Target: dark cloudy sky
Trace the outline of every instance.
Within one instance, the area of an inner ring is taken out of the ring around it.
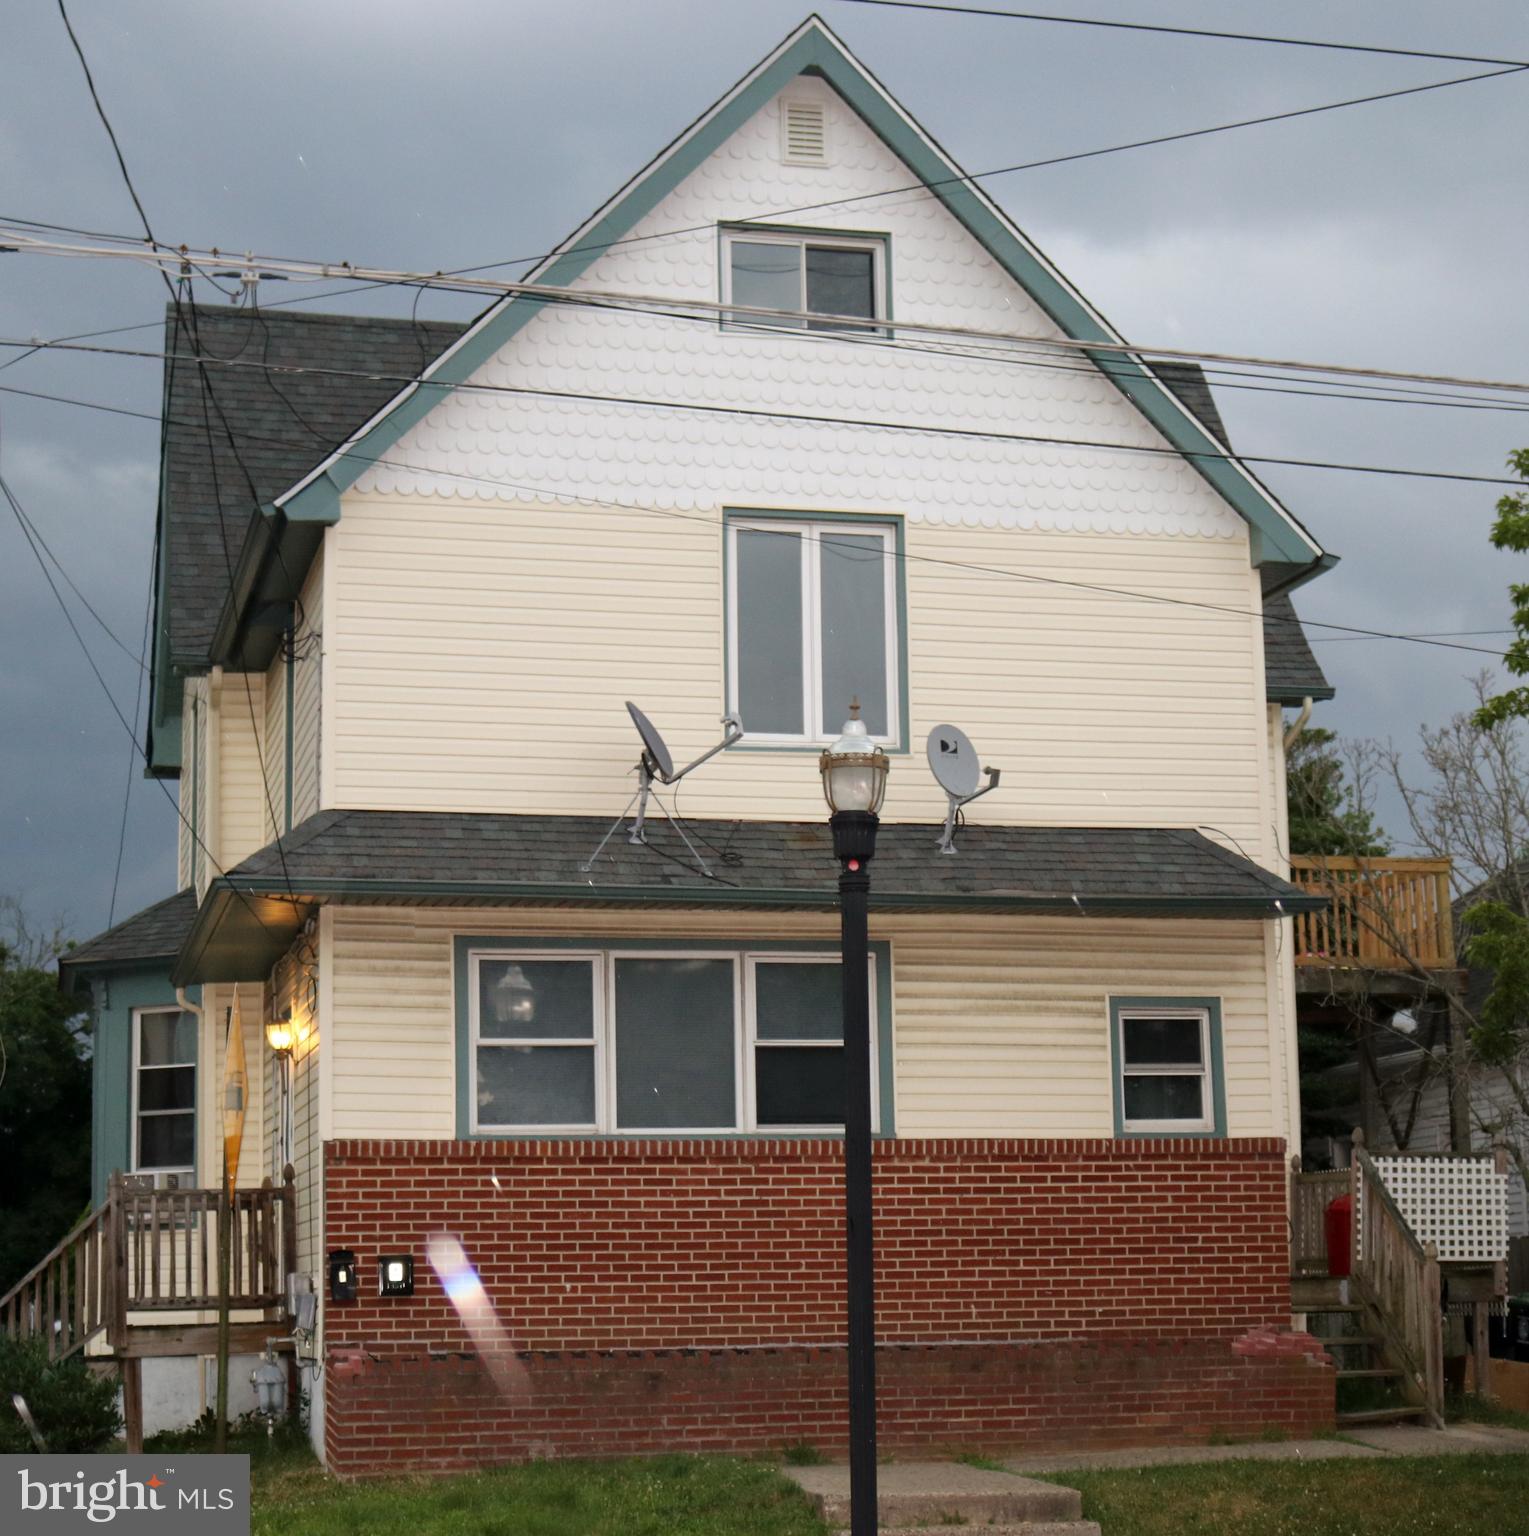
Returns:
[[[803,17],[800,0],[568,0],[532,6],[512,0],[268,0],[256,7],[192,0],[72,0],[71,13],[157,235],[165,241],[413,269],[450,268],[538,253],[556,241]],[[1152,343],[1502,378],[1529,378],[1524,271],[1529,242],[1529,73],[1245,131],[996,178],[987,187],[1127,337]],[[895,11],[828,0],[826,20],[971,172],[1474,72],[1472,66]],[[129,746],[5,510],[0,544],[0,889],[85,936],[106,925],[124,789],[132,782],[118,919],[173,889],[175,816],[159,789],[129,768]],[[1480,630],[1506,624],[1506,582],[1527,575],[1485,542],[1496,492],[1489,487],[1274,468],[1266,478],[1344,563],[1299,598],[1305,616],[1410,631]],[[0,469],[79,586],[135,652],[142,630],[156,483],[155,425],[0,392]],[[0,214],[131,233],[136,220],[52,0],[10,0],[0,56]],[[1219,389],[1233,439],[1245,452],[1498,474],[1511,447],[1529,443],[1529,422],[1504,412],[1421,408]],[[1348,5],[1169,0],[1056,0],[1056,10],[1529,59],[1529,10],[1518,0],[1446,8],[1420,0]],[[1397,643],[1320,644],[1340,697],[1316,718],[1347,733],[1414,740],[1418,726],[1466,706],[1465,677],[1491,658]],[[159,322],[165,290],[140,266],[0,255],[0,335],[27,338]],[[159,363],[44,353],[3,368],[0,386],[69,395],[153,413],[159,406]],[[131,716],[137,668],[76,605],[81,628],[123,710]],[[468,301],[428,294],[422,314],[465,318]],[[392,295],[345,302],[396,314]],[[152,328],[107,341],[158,346]]]

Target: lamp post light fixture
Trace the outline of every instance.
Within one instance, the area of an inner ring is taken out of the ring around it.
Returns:
[[[265,1034],[268,1047],[276,1056],[289,1057],[297,1041],[298,1033],[289,1009],[284,1016],[274,1017],[265,1024]]]
[[[840,736],[820,757],[820,770],[831,815],[834,855],[840,864],[841,958],[844,1048],[846,1069],[845,1168],[851,1536],[873,1536],[877,1529],[877,1474],[874,1343],[875,1338],[871,1142],[871,1061],[868,968],[868,865],[873,856],[889,766],[885,753],[871,741],[856,699]]]

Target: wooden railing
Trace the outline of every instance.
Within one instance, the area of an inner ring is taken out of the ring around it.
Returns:
[[[1352,1192],[1352,1173],[1348,1170],[1324,1171],[1304,1173],[1300,1170],[1300,1159],[1293,1160],[1290,1210],[1292,1275],[1298,1277],[1322,1277],[1330,1274],[1326,1232],[1326,1210],[1332,1200]]]
[[[7,1338],[41,1336],[46,1340],[50,1359],[61,1358],[75,1353],[110,1324],[112,1271],[109,1252],[109,1204],[95,1210],[0,1300],[0,1324]]]
[[[1390,1353],[1403,1371],[1406,1393],[1425,1409],[1435,1426],[1441,1428],[1444,1392],[1441,1281],[1438,1259],[1432,1248],[1421,1245],[1391,1197],[1368,1154],[1356,1143],[1354,1148],[1353,1285],[1381,1327]]]
[[[1453,969],[1456,964],[1448,859],[1363,858],[1303,855],[1291,857],[1291,882],[1305,891],[1318,892],[1330,898],[1326,909],[1294,916],[1295,958],[1297,965],[1406,971],[1416,965],[1431,969]]]
[[[43,1336],[52,1358],[73,1354],[104,1329],[114,1351],[122,1349],[134,1314],[207,1311],[218,1307],[218,1226],[221,1199],[217,1189],[139,1189],[113,1173],[106,1201],[0,1300],[0,1325],[8,1337]],[[231,1310],[268,1312],[285,1307],[286,1276],[296,1268],[296,1194],[289,1168],[283,1187],[235,1190],[227,1203],[231,1259],[228,1304]]]

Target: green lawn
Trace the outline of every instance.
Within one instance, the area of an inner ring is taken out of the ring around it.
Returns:
[[[1327,1461],[1307,1463],[1248,1462],[1057,1474],[1047,1478],[1083,1491],[1085,1517],[1099,1521],[1105,1536],[1520,1536],[1529,1531],[1529,1457],[1488,1455]]]
[[[802,1495],[767,1465],[728,1459],[671,1456],[650,1460],[603,1463],[566,1461],[534,1463],[480,1474],[433,1480],[397,1479],[365,1484],[337,1484],[309,1460],[287,1456],[251,1465],[254,1488],[253,1536],[825,1536],[826,1529],[810,1511]]]

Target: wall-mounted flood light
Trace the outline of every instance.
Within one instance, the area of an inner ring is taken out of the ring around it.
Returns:
[[[387,1296],[412,1296],[414,1292],[413,1263],[412,1255],[384,1255],[379,1258],[379,1294]]]
[[[357,1271],[354,1251],[348,1250],[334,1250],[328,1256],[329,1297],[333,1302],[346,1302],[355,1300],[357,1293]]]

